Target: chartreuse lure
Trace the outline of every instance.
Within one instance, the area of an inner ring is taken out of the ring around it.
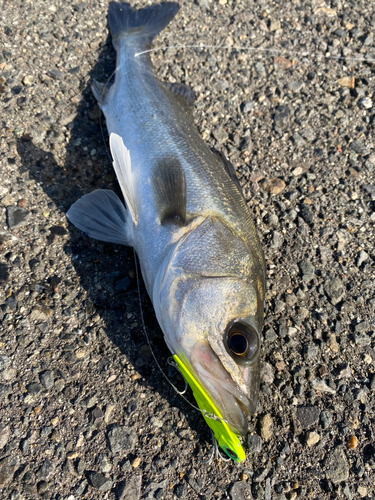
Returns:
[[[212,430],[220,448],[233,460],[239,462],[245,460],[246,456],[242,446],[237,435],[233,433],[225,422],[217,407],[194,375],[177,355],[173,355],[173,358],[177,365],[181,373],[192,390],[193,394],[207,424]],[[210,415],[214,415],[218,418],[210,418]]]

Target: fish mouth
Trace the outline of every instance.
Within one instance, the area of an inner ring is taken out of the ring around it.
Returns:
[[[222,417],[229,427],[235,434],[243,436],[247,434],[248,430],[248,423],[247,416],[255,412],[256,402],[251,396],[244,393],[233,380],[222,364],[219,358],[205,341],[199,341],[194,346],[191,355],[191,364],[200,382],[208,393],[210,397],[217,407]]]

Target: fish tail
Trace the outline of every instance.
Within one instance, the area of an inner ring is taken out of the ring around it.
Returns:
[[[124,35],[130,40],[137,40],[137,44],[140,43],[145,46],[149,46],[158,33],[162,31],[176,15],[179,9],[179,5],[174,2],[163,2],[159,4],[155,4],[138,10],[133,9],[130,5],[126,3],[110,2],[108,10],[108,19],[114,45],[116,49],[119,38],[123,39]]]

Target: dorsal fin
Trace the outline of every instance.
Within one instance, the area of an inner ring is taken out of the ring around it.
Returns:
[[[211,150],[214,154],[220,161],[225,170],[232,181],[234,182],[242,196],[244,197],[244,195],[238,178],[236,174],[235,169],[233,165],[223,154],[213,147],[212,146]]]
[[[195,100],[194,91],[187,85],[183,83],[177,82],[176,83],[164,82],[164,86],[173,94],[175,98],[184,109],[190,113],[193,109]]]
[[[153,171],[152,176],[153,191],[161,225],[172,223],[182,225],[186,223],[186,185],[185,174],[180,162],[177,157],[166,157],[159,161]]]

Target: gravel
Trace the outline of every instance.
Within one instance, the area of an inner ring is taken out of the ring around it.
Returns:
[[[1,99],[0,178],[0,496],[14,500],[37,498],[56,500],[119,498],[123,500],[188,498],[223,499],[373,498],[374,457],[375,321],[374,225],[375,221],[374,46],[375,6],[370,2],[324,2],[232,0],[184,2],[177,18],[156,42],[157,46],[203,45],[197,48],[163,50],[150,54],[158,76],[169,83],[180,81],[192,87],[196,96],[194,121],[207,144],[217,148],[233,163],[262,240],[268,272],[260,399],[256,415],[249,417],[249,435],[243,440],[248,459],[243,463],[200,464],[198,455],[209,456],[211,437],[203,418],[175,393],[157,369],[141,328],[133,250],[89,239],[69,224],[65,215],[70,205],[82,195],[98,188],[119,190],[107,152],[105,126],[90,88],[93,78],[106,83],[114,69],[114,52],[108,37],[106,14],[108,1],[79,2],[74,0],[41,2],[15,0],[4,4],[0,27],[0,95]],[[169,356],[144,287],[140,287],[146,325],[157,359],[180,390],[184,385],[176,371],[166,365]]]

